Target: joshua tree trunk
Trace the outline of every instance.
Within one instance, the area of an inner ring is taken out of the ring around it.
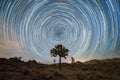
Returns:
[[[59,56],[59,70],[61,70],[61,56]]]

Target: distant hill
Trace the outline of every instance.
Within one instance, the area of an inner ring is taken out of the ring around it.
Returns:
[[[19,58],[15,57],[16,58],[5,59],[7,58],[0,58],[0,80],[120,80],[120,58],[107,59],[101,60],[91,60],[83,63],[79,61],[76,62],[72,64],[64,63],[62,63],[62,70],[59,70],[58,68],[58,64],[53,64],[49,65],[40,63],[38,63],[34,60],[30,60],[26,62],[23,61],[22,62],[20,56]]]
[[[96,59],[84,62],[86,64],[94,64],[107,63],[113,63],[111,62],[116,63],[118,63],[116,62],[120,63],[120,58],[111,58],[113,59],[108,59],[98,60]]]

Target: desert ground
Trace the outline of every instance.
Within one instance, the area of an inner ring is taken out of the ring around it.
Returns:
[[[20,58],[14,57],[16,58],[10,58],[8,59],[4,58],[0,58],[0,80],[120,80],[120,58],[107,59],[101,60],[91,60],[83,63],[79,61],[76,62],[72,64],[68,63],[62,63],[62,70],[59,70],[58,65],[59,64],[46,64],[38,63],[34,60],[30,60],[26,62],[21,60]]]

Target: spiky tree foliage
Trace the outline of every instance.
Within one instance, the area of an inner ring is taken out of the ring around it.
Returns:
[[[66,56],[68,56],[68,51],[70,51],[63,46],[64,45],[58,44],[60,45],[56,45],[54,49],[53,47],[51,50],[51,56],[56,57],[58,54],[59,58],[59,68],[61,71],[61,57],[64,57],[66,60]]]

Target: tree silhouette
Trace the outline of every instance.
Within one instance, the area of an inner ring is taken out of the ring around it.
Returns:
[[[71,63],[74,64],[75,62],[75,61],[74,57],[71,57]]]
[[[59,58],[59,68],[61,71],[61,57],[64,57],[66,60],[66,56],[68,56],[68,51],[70,50],[66,49],[65,48],[63,45],[59,44],[60,45],[56,45],[54,49],[53,47],[51,50],[51,56],[56,57],[58,54]]]

